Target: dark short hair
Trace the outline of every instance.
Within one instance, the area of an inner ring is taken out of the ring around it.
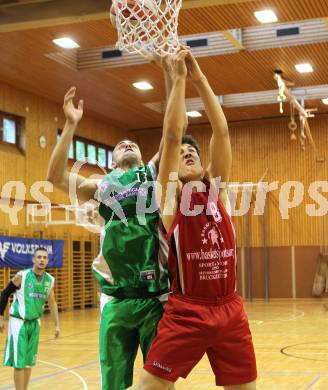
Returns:
[[[190,135],[184,135],[182,138],[182,145],[185,144],[187,144],[195,148],[200,159],[201,159],[200,149],[199,145],[195,139]]]
[[[34,250],[33,254],[33,258],[38,251],[43,251],[47,252],[48,255],[48,250],[44,247],[40,247],[42,246],[38,247]]]

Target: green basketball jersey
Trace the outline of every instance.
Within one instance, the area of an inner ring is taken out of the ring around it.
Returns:
[[[26,320],[34,320],[40,318],[42,315],[44,310],[44,306],[48,298],[49,292],[53,287],[55,278],[46,272],[45,272],[39,281],[31,268],[20,272],[22,276],[22,280],[20,288],[15,293],[13,302],[10,309],[10,316]]]
[[[98,194],[100,199],[99,213],[104,218],[105,226],[101,239],[101,251],[93,264],[93,270],[96,278],[99,282],[103,293],[118,297],[147,297],[168,291],[167,260],[167,245],[160,232],[158,208],[156,204],[154,190],[155,168],[152,162],[145,166],[141,166],[126,171],[114,170],[103,179],[99,186]]]

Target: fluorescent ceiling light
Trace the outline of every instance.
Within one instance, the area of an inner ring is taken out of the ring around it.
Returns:
[[[54,43],[59,46],[66,49],[71,49],[78,48],[80,47],[78,43],[77,43],[73,40],[71,38],[65,37],[63,38],[54,39],[53,42]]]
[[[150,83],[146,82],[142,81],[144,82],[139,82],[133,83],[133,86],[138,89],[141,90],[149,90],[153,89],[153,87]]]
[[[200,112],[196,111],[189,111],[188,113],[187,111],[187,116],[193,118],[203,117],[202,116],[202,114]]]
[[[328,98],[324,98],[323,100],[322,98],[322,102],[326,105],[328,105]]]
[[[312,68],[311,64],[305,63],[301,64],[299,64],[295,65],[296,70],[301,73],[308,73],[313,72],[313,66]]]
[[[263,10],[261,11],[254,12],[254,14],[258,21],[259,21],[262,23],[271,23],[279,21],[274,11],[270,10]]]

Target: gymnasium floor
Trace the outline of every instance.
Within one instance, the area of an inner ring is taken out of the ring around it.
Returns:
[[[306,389],[323,390],[328,390],[328,340],[325,336],[328,328],[328,307],[323,300],[277,300],[269,303],[258,301],[246,304],[254,339],[257,357],[259,374],[258,385],[259,390],[302,390]],[[65,312],[60,314],[62,333],[61,338],[56,341],[52,340],[53,325],[50,317],[46,316],[43,321],[38,364],[32,373],[32,379],[29,389],[35,389],[60,390],[99,389],[99,369],[97,348],[98,340],[98,309],[93,309],[81,311]],[[216,389],[209,364],[205,356],[186,380],[180,380],[176,386],[176,390],[212,390]],[[0,367],[0,390],[13,389],[12,380],[12,369]],[[142,365],[140,353],[136,362],[135,375],[135,383],[137,383]],[[0,334],[0,340],[1,346],[0,350],[2,355],[4,343],[4,334]]]

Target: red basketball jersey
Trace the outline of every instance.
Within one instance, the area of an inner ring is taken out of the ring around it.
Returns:
[[[218,197],[214,198],[210,196],[210,185],[208,181],[203,181],[207,192],[193,192],[186,199],[182,196],[176,218],[168,235],[169,249],[169,267],[172,292],[181,293],[191,298],[213,301],[234,293],[236,289],[236,254],[235,233],[231,219],[222,203]],[[203,211],[195,216],[186,215],[185,210],[194,210],[203,206]]]

